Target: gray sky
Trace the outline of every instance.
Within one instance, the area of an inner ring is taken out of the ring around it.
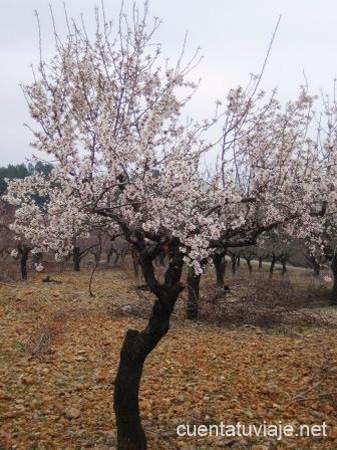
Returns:
[[[213,110],[214,101],[225,96],[229,88],[248,82],[250,72],[258,73],[279,14],[283,16],[261,87],[268,89],[278,86],[282,100],[295,97],[303,78],[304,69],[312,91],[317,92],[320,88],[329,91],[337,71],[337,2],[333,0],[321,0],[319,7],[317,0],[207,0],[151,0],[151,15],[161,17],[164,22],[158,36],[167,54],[173,58],[177,56],[186,30],[190,31],[188,47],[191,51],[200,44],[204,58],[195,72],[196,79],[202,76],[203,81],[191,107],[197,117]],[[38,9],[42,28],[43,48],[46,55],[51,54],[53,41],[48,4],[52,3],[60,32],[64,28],[62,0],[0,0],[1,9],[0,26],[0,51],[2,62],[0,73],[0,165],[22,162],[33,154],[29,146],[31,137],[29,131],[23,127],[23,122],[29,122],[29,116],[19,83],[31,81],[30,65],[38,62],[38,39],[34,10]],[[66,0],[69,15],[76,17],[83,11],[89,28],[93,17],[93,6],[99,2],[92,0]],[[106,13],[112,16],[119,11],[120,0],[105,0]],[[136,0],[137,5],[143,3]]]

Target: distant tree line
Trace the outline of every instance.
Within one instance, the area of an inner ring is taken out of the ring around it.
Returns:
[[[10,164],[6,166],[0,166],[0,196],[4,195],[7,188],[7,184],[6,179],[12,180],[15,179],[22,179],[32,175],[35,173],[40,172],[47,174],[50,172],[53,166],[51,164],[38,161],[39,162],[24,164],[24,163],[13,165],[15,164]]]

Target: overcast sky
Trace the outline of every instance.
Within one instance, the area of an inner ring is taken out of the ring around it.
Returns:
[[[281,98],[285,100],[295,96],[303,79],[304,69],[312,91],[324,90],[329,91],[337,71],[337,1],[331,0],[309,0],[207,0],[151,0],[151,15],[163,18],[163,24],[158,36],[167,54],[173,58],[178,55],[185,32],[189,31],[189,49],[193,50],[199,44],[205,57],[195,73],[196,79],[202,75],[203,82],[192,106],[193,112],[197,117],[211,111],[215,100],[224,97],[229,88],[248,81],[250,73],[258,73],[280,13],[282,18],[262,85],[266,90],[278,86]],[[22,125],[29,120],[26,105],[18,83],[31,81],[30,65],[38,62],[38,37],[34,9],[38,10],[42,28],[43,49],[46,55],[51,54],[53,41],[48,3],[52,4],[60,32],[64,29],[62,0],[0,0],[1,9],[0,26],[1,65],[0,74],[0,165],[22,162],[33,155],[29,145],[31,135]],[[99,2],[92,0],[66,0],[68,14],[78,18],[83,11],[89,28],[92,23],[94,5]],[[119,11],[120,0],[105,0],[106,13],[111,17]]]

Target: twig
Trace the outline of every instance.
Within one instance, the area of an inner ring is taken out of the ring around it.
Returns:
[[[319,386],[323,381],[324,380],[320,380],[312,385],[312,386],[302,393],[299,394],[294,397],[293,398],[291,402],[287,407],[291,406],[294,403],[298,401],[302,401],[304,395],[310,392]]]
[[[299,402],[311,400],[315,400],[319,398],[327,397],[335,395],[337,395],[337,391],[333,391],[333,392],[322,394],[318,394],[317,396],[313,397],[308,397],[302,398],[295,400],[295,401]]]

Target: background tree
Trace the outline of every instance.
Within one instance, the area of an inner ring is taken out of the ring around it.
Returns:
[[[47,174],[51,171],[52,165],[47,163],[44,163],[39,161],[34,164],[29,162],[27,165],[23,163],[15,165],[10,164],[6,167],[0,167],[0,196],[4,195],[6,191],[7,187],[7,180],[21,179],[31,175],[36,172],[39,172]]]

